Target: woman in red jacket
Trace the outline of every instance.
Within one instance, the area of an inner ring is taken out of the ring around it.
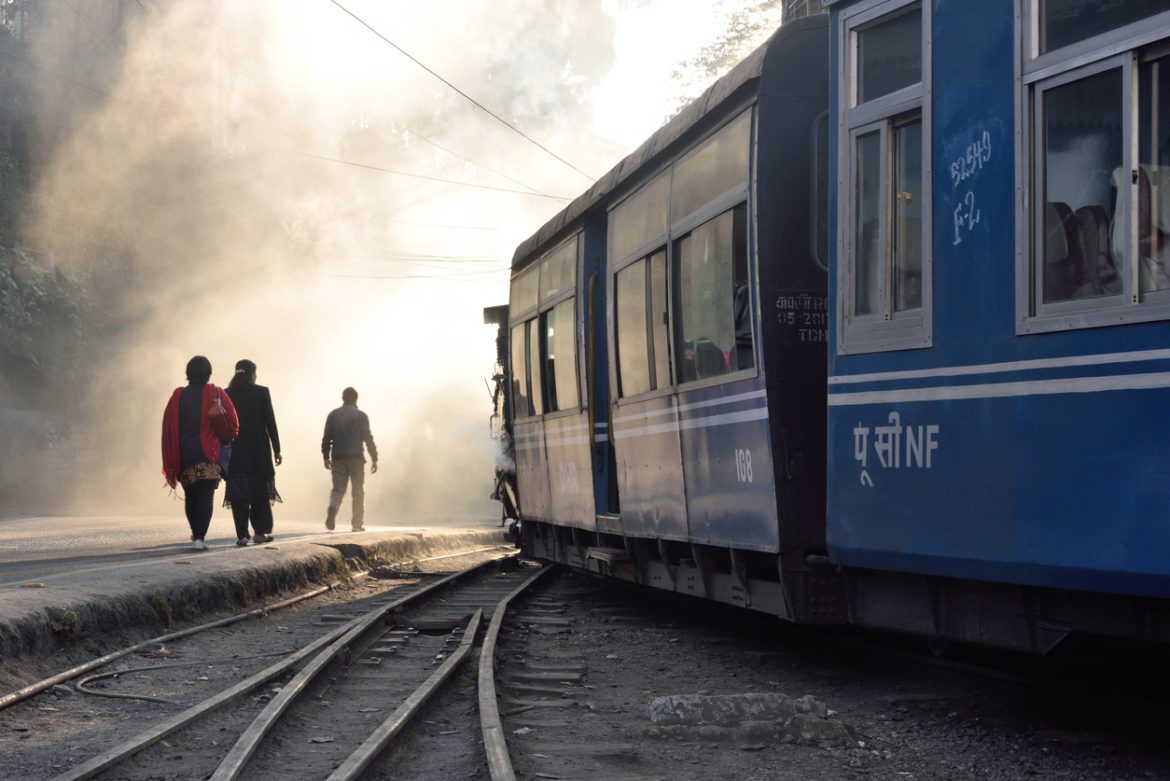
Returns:
[[[185,367],[189,385],[175,389],[164,412],[162,435],[163,474],[172,489],[182,482],[185,498],[185,508],[195,550],[206,550],[205,538],[211,519],[214,493],[221,479],[226,476],[231,440],[238,436],[239,426],[237,414],[229,396],[219,388],[209,382],[212,370],[209,360],[203,356],[194,356]],[[208,413],[217,399],[222,406],[230,436],[224,444],[212,429]]]

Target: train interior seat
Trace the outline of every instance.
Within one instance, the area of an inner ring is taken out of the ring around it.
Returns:
[[[1077,222],[1073,210],[1064,202],[1047,202],[1045,212],[1045,236],[1044,301],[1057,302],[1072,299],[1085,280],[1085,267]]]
[[[1103,206],[1089,205],[1076,209],[1075,214],[1082,254],[1085,264],[1086,281],[1076,297],[1086,297],[1117,294],[1121,292],[1121,280],[1114,261],[1110,245],[1110,215]]]

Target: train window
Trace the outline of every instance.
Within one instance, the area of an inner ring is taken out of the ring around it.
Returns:
[[[1159,13],[1170,11],[1170,0],[1068,0],[1037,0],[1039,54],[1044,54],[1148,18]]]
[[[921,82],[922,78],[922,15],[920,7],[910,7],[884,16],[875,23],[859,28],[856,34],[856,101],[859,105]]]
[[[650,287],[649,328],[653,367],[651,374],[652,386],[657,389],[670,384],[669,335],[667,293],[667,264],[665,251],[661,251],[651,256],[649,260]]]
[[[538,356],[540,342],[539,323],[538,318],[532,318],[526,322],[526,356],[528,368],[530,397],[530,410],[532,415],[542,415],[545,410],[543,402],[542,369]]]
[[[902,0],[876,0],[855,5],[844,15],[843,42],[851,62],[844,70],[840,108],[845,129],[840,138],[843,182],[838,208],[843,251],[838,264],[838,353],[849,353],[927,347],[931,344],[930,258],[924,250],[930,246],[929,180],[924,171],[924,160],[929,160],[928,102],[929,60],[923,57],[929,33],[930,5]]]
[[[707,140],[693,153],[676,165],[671,190],[671,223],[675,222],[733,188],[746,186],[749,166],[749,147],[752,111],[746,110]]]
[[[746,205],[742,204],[697,227],[675,243],[678,270],[678,331],[679,381],[685,383],[754,367],[750,289],[748,283]]]
[[[521,323],[514,326],[511,330],[511,363],[513,383],[512,394],[515,417],[518,419],[531,416],[533,412],[531,405],[531,394],[529,389],[528,378],[527,324]]]
[[[540,287],[540,301],[544,302],[559,293],[575,285],[576,269],[578,254],[577,250],[578,240],[575,236],[573,239],[563,244],[544,257],[541,263],[539,287]]]
[[[616,332],[619,394],[624,398],[669,386],[668,321],[666,283],[666,251],[660,251],[627,266],[616,274]]]
[[[1040,133],[1042,137],[1043,178],[1041,182],[1043,210],[1038,238],[1038,290],[1045,304],[1121,293],[1121,281],[1115,270],[1123,252],[1111,253],[1108,244],[1108,227],[1116,216],[1113,174],[1123,161],[1122,101],[1123,75],[1121,67],[1112,69],[1041,91]],[[1098,269],[1095,250],[1081,242],[1081,224],[1099,223],[1097,242],[1104,240],[1105,255]],[[1098,119],[1090,123],[1083,120],[1090,113]]]
[[[540,315],[542,338],[541,349],[545,388],[544,402],[547,412],[578,408],[575,312],[575,301],[570,297]]]
[[[616,260],[623,259],[666,231],[670,180],[669,172],[664,172],[643,186],[611,211],[610,234],[612,243],[610,256]]]
[[[640,394],[651,389],[647,332],[647,260],[643,258],[618,272],[616,276],[616,331],[617,339],[619,394],[624,397]]]
[[[510,310],[515,316],[537,306],[538,278],[538,267],[533,266],[512,280],[510,295]]]
[[[1021,103],[1027,110],[1030,138],[1019,150],[1031,179],[1030,200],[1020,200],[1022,261],[1018,282],[1017,331],[1027,333],[1170,319],[1170,88],[1170,27],[1151,22],[1150,17],[1170,21],[1170,1],[1125,3],[1036,1],[1032,7],[1043,60],[1033,62],[1025,45]]]

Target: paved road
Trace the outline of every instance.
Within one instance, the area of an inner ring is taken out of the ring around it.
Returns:
[[[92,516],[72,517],[18,515],[0,517],[0,587],[13,587],[23,582],[47,582],[60,574],[148,566],[168,558],[188,556],[192,553],[188,527],[181,518]],[[413,516],[402,519],[402,524],[386,525],[366,524],[369,531],[417,531],[436,526],[491,527],[495,521],[491,518]],[[283,540],[326,538],[329,534],[320,520],[300,520],[279,518],[274,533],[276,546]],[[207,540],[211,551],[235,548],[235,537],[230,515],[216,513]],[[348,525],[341,524],[337,533],[348,533]]]

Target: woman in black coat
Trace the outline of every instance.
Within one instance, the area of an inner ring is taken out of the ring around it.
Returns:
[[[275,485],[274,453],[277,467],[282,463],[281,448],[269,388],[255,384],[257,367],[252,361],[244,359],[237,362],[234,376],[226,390],[239,415],[239,435],[234,442],[229,466],[225,504],[231,507],[236,527],[237,546],[248,545],[250,519],[256,545],[271,542],[273,525],[272,504],[281,500]]]

